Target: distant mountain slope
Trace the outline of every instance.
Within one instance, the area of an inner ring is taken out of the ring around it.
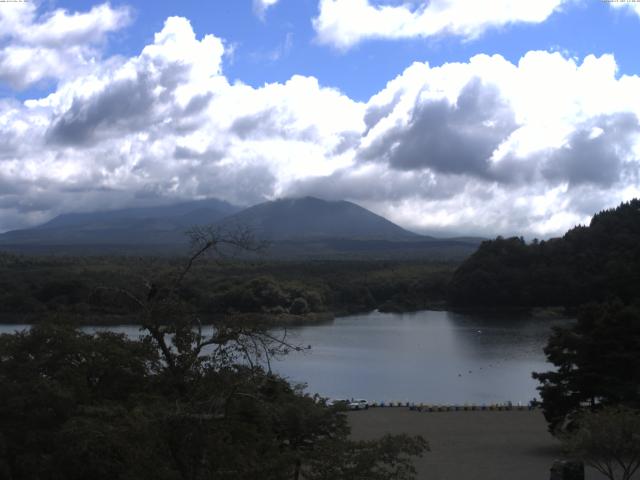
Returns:
[[[554,305],[575,306],[588,302],[617,298],[625,302],[640,301],[640,200],[636,199],[609,210],[603,211],[595,215],[588,226],[576,226],[560,238],[526,244],[523,239],[518,237],[483,242],[477,251],[464,262],[454,274],[449,289],[450,300],[453,304],[463,306],[549,306]]]
[[[184,253],[188,247],[185,232],[192,225],[213,224],[223,229],[248,228],[259,238],[271,241],[271,245],[266,253],[267,257],[292,259],[361,258],[392,259],[409,258],[461,259],[473,253],[480,241],[472,239],[438,239],[413,233],[353,203],[342,201],[326,201],[311,197],[305,197],[267,202],[239,211],[238,207],[214,199],[160,207],[134,208],[100,212],[64,214],[36,228],[9,232],[0,236],[0,249],[28,253],[99,254],[169,254]]]
[[[427,239],[404,229],[386,219],[350,202],[344,201],[327,201],[312,197],[277,200],[260,204],[246,209],[223,220],[224,225],[240,225],[247,226],[255,232],[257,236],[271,240],[295,240],[327,238],[406,241],[410,240]]]
[[[41,229],[56,228],[85,227],[91,225],[102,225],[127,223],[134,224],[138,221],[159,220],[165,220],[179,226],[188,226],[194,223],[211,223],[240,210],[241,208],[217,199],[205,199],[207,200],[192,201],[162,206],[130,208],[106,211],[100,211],[88,213],[73,213],[60,215],[48,222],[35,228]]]
[[[214,223],[225,217],[238,211],[240,208],[223,201],[215,199],[207,199],[164,206],[133,208],[85,213],[73,213],[61,215],[44,224],[34,228],[9,232],[0,236],[0,245],[16,244],[27,245],[80,245],[84,246],[95,245],[173,245],[184,244],[185,238],[184,232],[193,225]]]

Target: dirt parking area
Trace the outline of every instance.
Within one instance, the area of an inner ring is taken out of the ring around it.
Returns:
[[[549,480],[551,466],[554,460],[562,458],[562,453],[558,442],[547,432],[545,421],[540,411],[486,411],[426,412],[411,411],[407,408],[373,408],[368,410],[348,413],[353,438],[362,440],[377,438],[387,433],[394,434],[406,433],[412,435],[422,435],[430,444],[431,450],[415,462],[419,479],[430,480]],[[604,480],[598,472],[587,469],[587,480]]]

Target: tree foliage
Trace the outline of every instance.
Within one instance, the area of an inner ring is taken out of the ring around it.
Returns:
[[[325,442],[320,446],[321,457],[317,457],[310,462],[305,478],[309,480],[327,480],[338,479],[361,480],[409,480],[415,478],[416,471],[414,466],[412,457],[421,455],[424,451],[429,449],[428,445],[421,437],[413,438],[405,435],[395,436],[387,435],[377,441],[369,441],[351,442],[347,441]]]
[[[547,359],[557,368],[553,371],[532,374],[542,383],[539,388],[542,398],[544,413],[551,430],[555,432],[569,428],[583,409],[595,410],[607,405],[623,405],[640,408],[640,313],[637,308],[623,306],[620,302],[585,306],[580,312],[576,324],[566,328],[555,328],[545,348]]]
[[[618,298],[627,304],[639,298],[640,286],[640,198],[595,215],[588,226],[578,226],[567,232],[562,238],[526,243],[523,238],[500,238],[482,243],[479,249],[456,270],[449,287],[449,299],[453,304],[461,306],[538,306],[561,305],[573,307],[592,301],[605,301],[611,298]]]
[[[610,480],[631,480],[634,474],[640,467],[640,411],[622,407],[609,407],[599,411],[582,414],[579,419],[579,427],[573,432],[563,438],[564,447],[570,455],[583,461],[597,470]]]
[[[65,324],[43,322],[26,331],[0,337],[0,474],[11,480],[61,479],[165,479],[169,480],[242,479],[365,478],[406,480],[413,477],[409,458],[423,453],[427,445],[421,438],[387,437],[378,442],[351,443],[346,418],[339,410],[327,407],[322,399],[306,393],[270,372],[268,359],[298,347],[263,327],[247,324],[234,316],[220,317],[209,325],[203,325],[198,312],[181,293],[181,286],[203,255],[229,247],[249,249],[256,247],[248,236],[200,230],[193,233],[194,250],[185,265],[159,280],[141,277],[131,288],[106,287],[102,293],[113,302],[126,302],[137,312],[142,336],[138,341],[111,333],[87,334]],[[334,472],[332,477],[317,477],[316,471]]]
[[[377,308],[383,311],[413,311],[444,303],[446,286],[456,264],[424,261],[315,261],[295,262],[228,258],[222,263],[208,256],[199,260],[197,269],[193,269],[180,285],[177,294],[203,316],[223,315],[239,313],[255,315],[303,315],[308,313],[310,318],[368,311]],[[0,322],[38,322],[47,315],[61,315],[86,324],[131,322],[137,314],[139,306],[129,299],[121,298],[117,301],[105,291],[104,287],[142,292],[143,279],[166,285],[182,263],[174,257],[41,257],[0,254]],[[308,312],[300,308],[302,299],[307,303]]]

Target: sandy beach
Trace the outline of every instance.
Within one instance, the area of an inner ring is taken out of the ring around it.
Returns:
[[[558,442],[547,432],[544,418],[540,411],[467,411],[430,413],[411,411],[407,408],[373,408],[366,411],[348,413],[354,439],[362,440],[376,438],[388,433],[395,434],[406,433],[412,435],[421,434],[430,444],[431,450],[415,462],[419,480],[549,480],[551,464],[563,456]],[[604,478],[595,471],[587,469],[586,480],[600,480]]]

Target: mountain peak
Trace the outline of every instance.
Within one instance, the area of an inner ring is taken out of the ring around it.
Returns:
[[[305,197],[286,197],[256,205],[225,219],[224,223],[247,226],[259,236],[273,240],[287,240],[305,238],[337,238],[389,240],[411,240],[419,237],[384,218],[356,204],[346,201],[329,201],[310,196]]]
[[[36,228],[9,232],[0,236],[0,248],[23,252],[78,253],[124,253],[147,254],[184,252],[188,248],[185,232],[194,225],[213,224],[223,228],[241,227],[250,229],[259,238],[273,241],[269,253],[281,258],[396,258],[465,256],[475,249],[477,242],[450,240],[419,236],[350,201],[331,201],[309,196],[295,198],[282,198],[262,203],[240,211],[237,207],[214,199],[181,203],[156,207],[134,208],[99,212],[64,214]]]

